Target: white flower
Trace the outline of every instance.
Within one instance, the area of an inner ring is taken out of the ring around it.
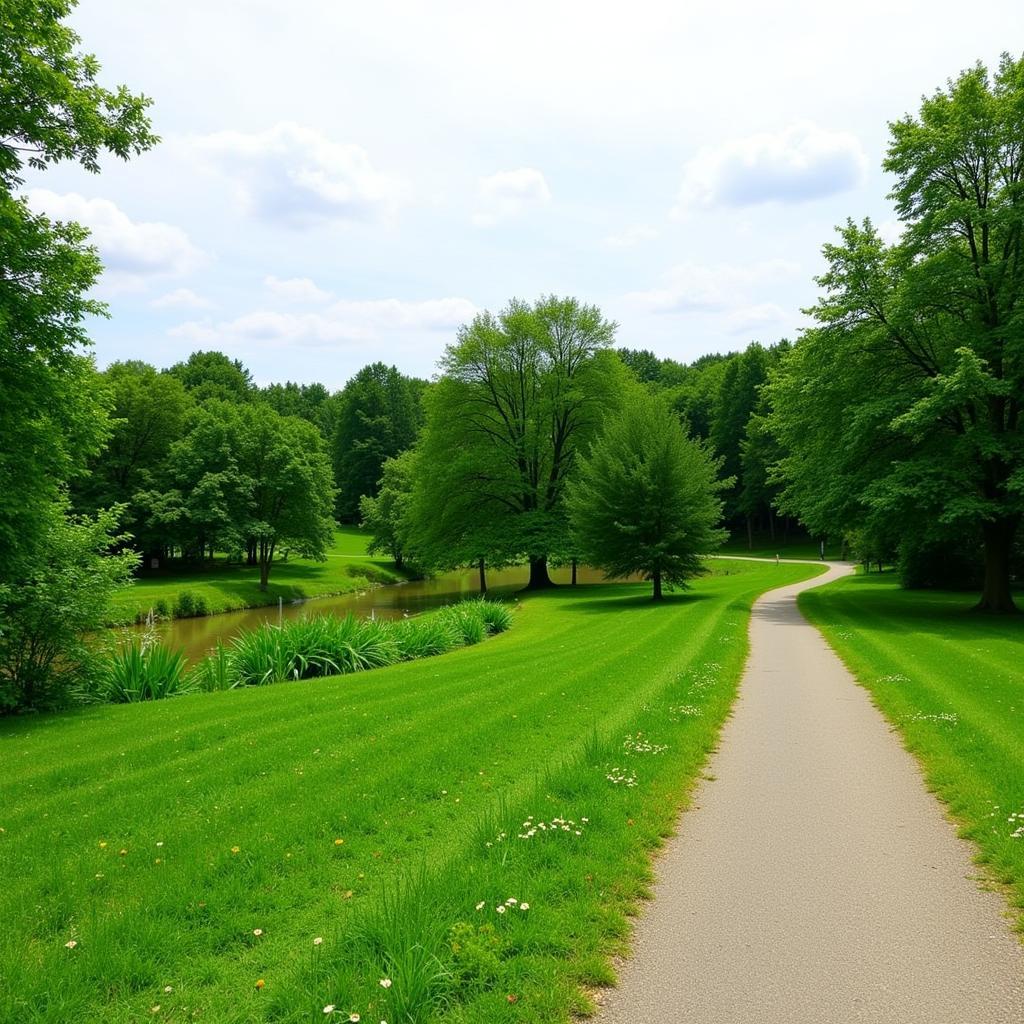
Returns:
[[[524,902],[519,905],[519,909],[522,911],[529,911],[530,907],[529,903]]]
[[[502,914],[506,912],[506,905],[499,905],[495,908],[497,913]]]
[[[74,949],[77,945],[77,940],[70,940],[65,943],[65,947],[69,949]]]
[[[380,986],[385,989],[389,989],[392,985],[392,982],[390,978],[382,978],[379,982]]]
[[[323,1013],[326,1015],[332,1014],[335,1010],[335,1004],[329,1004],[323,1007]]]
[[[171,994],[169,993],[173,992],[173,988],[171,985],[167,985],[166,987],[165,985],[164,992],[167,994]]]
[[[262,936],[263,932],[263,930],[259,928],[257,928],[253,930],[253,935],[257,937],[258,937]]]
[[[361,1020],[359,1013],[351,1013],[348,1018],[351,1024],[357,1024]]]
[[[313,940],[313,945],[318,946],[323,943],[323,937],[315,937]]]
[[[480,901],[480,902],[476,904],[476,910],[479,911],[483,909],[485,905],[485,901]]]

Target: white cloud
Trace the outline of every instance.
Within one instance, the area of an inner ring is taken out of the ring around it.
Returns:
[[[834,194],[856,186],[863,180],[868,163],[858,137],[846,132],[829,132],[808,121],[800,121],[776,133],[765,132],[702,149],[686,164],[674,214],[680,216],[690,209],[724,206],[738,207],[773,201],[786,203],[801,202]]]
[[[665,274],[662,286],[654,289],[630,293],[626,298],[651,312],[660,313],[678,313],[700,311],[729,311],[748,304],[751,293],[761,286],[781,284],[795,279],[800,272],[797,264],[782,260],[771,260],[745,266],[726,264],[707,266],[689,262],[675,266]]]
[[[793,317],[775,303],[768,302],[747,306],[734,310],[725,317],[725,326],[731,333],[738,334],[753,332],[767,328],[778,328],[791,322]]]
[[[605,237],[602,244],[607,248],[616,249],[633,247],[643,242],[648,241],[658,236],[658,230],[646,224],[634,224],[617,233]]]
[[[357,144],[337,142],[316,130],[291,122],[281,122],[264,131],[253,133],[226,131],[193,138],[190,144],[234,184],[236,195],[246,211],[262,219],[295,227],[304,227],[325,221],[349,223],[371,221],[392,216],[407,194],[407,185],[397,178],[378,171],[371,162],[367,151]]]
[[[528,209],[550,202],[551,193],[543,174],[535,168],[524,167],[515,170],[503,171],[479,179],[478,188],[479,208],[472,221],[477,227],[491,227],[519,216]]]
[[[156,309],[181,308],[204,309],[212,308],[214,303],[188,288],[178,288],[154,299],[148,304]]]
[[[163,276],[184,276],[206,262],[206,256],[194,245],[182,229],[166,223],[134,221],[112,201],[100,198],[88,199],[77,193],[58,194],[46,189],[31,189],[28,193],[29,205],[55,220],[79,222],[90,230],[92,242],[98,247],[105,269],[104,283],[116,290],[130,290],[144,287],[149,278]]]
[[[883,242],[887,245],[894,245],[902,240],[907,225],[898,220],[892,219],[888,219],[877,225],[877,231]]]
[[[269,274],[264,280],[264,284],[268,291],[277,297],[289,303],[306,304],[317,304],[329,301],[332,297],[330,292],[319,288],[310,278],[297,278],[281,279]]]
[[[453,297],[415,302],[393,299],[360,301],[342,300],[317,313],[286,313],[264,310],[257,310],[222,323],[191,321],[169,329],[168,334],[199,344],[225,345],[255,343],[272,346],[330,347],[375,340],[386,333],[452,331],[476,315],[477,308],[467,299]]]

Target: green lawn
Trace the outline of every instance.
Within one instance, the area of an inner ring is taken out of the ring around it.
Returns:
[[[402,578],[389,559],[366,554],[368,535],[356,527],[339,527],[324,563],[294,556],[273,563],[266,592],[259,589],[258,567],[228,563],[223,558],[201,567],[174,567],[168,570],[145,570],[131,588],[116,597],[110,624],[128,623],[146,615],[161,600],[170,614],[180,593],[187,590],[204,599],[209,614],[274,604],[281,598],[285,601],[346,593],[380,582],[393,582]]]
[[[658,606],[648,600],[649,584],[563,588],[524,599],[509,632],[454,654],[350,676],[0,722],[0,1020],[29,1022],[203,1020],[220,1024],[325,1020],[490,1022],[563,1021],[589,1005],[583,989],[610,980],[609,955],[624,949],[630,915],[650,884],[650,852],[672,828],[733,700],[747,649],[748,606],[762,590],[812,576],[816,567],[716,561],[711,574]]]
[[[1017,910],[1024,910],[1024,617],[983,617],[969,610],[978,598],[971,594],[899,590],[894,577],[871,575],[848,578],[801,595],[800,607],[821,630],[922,764],[930,787],[944,800],[996,878],[1010,887],[1010,898]]]
[[[820,542],[802,537],[796,538],[787,543],[782,542],[780,530],[779,538],[773,542],[768,537],[754,535],[752,548],[748,546],[748,539],[745,534],[733,534],[720,550],[722,554],[773,559],[778,553],[782,558],[820,560]],[[825,554],[826,560],[836,560],[841,558],[841,545],[837,542],[826,542]]]

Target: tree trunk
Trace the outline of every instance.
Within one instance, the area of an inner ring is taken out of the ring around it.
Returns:
[[[545,556],[530,557],[530,572],[528,584],[525,589],[530,590],[534,590],[551,588],[555,585],[550,578],[548,571],[547,560]]]
[[[577,583],[577,559],[573,558],[571,561],[571,585],[576,587]]]
[[[1010,560],[1013,541],[1018,523],[1016,518],[997,520],[983,525],[985,572],[982,594],[976,610],[992,613],[1012,613],[1018,611],[1013,599],[1010,586]]]
[[[256,543],[254,539],[247,542],[247,564],[251,566],[257,564]]]
[[[660,570],[655,570],[652,576],[653,584],[653,601],[659,601],[663,599],[662,586],[662,575]]]
[[[486,594],[487,590],[486,576],[485,571],[485,562],[484,558],[480,558],[478,562],[479,582],[479,593],[482,595]]]

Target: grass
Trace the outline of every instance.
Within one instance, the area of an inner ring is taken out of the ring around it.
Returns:
[[[228,563],[223,557],[203,566],[174,566],[168,569],[143,570],[136,582],[114,600],[110,625],[117,625],[140,621],[154,608],[163,615],[174,615],[183,594],[188,594],[193,604],[199,603],[201,615],[276,604],[282,598],[285,602],[348,593],[376,583],[394,582],[404,578],[388,559],[367,555],[368,534],[356,527],[339,527],[325,562],[317,562],[292,555],[285,561],[274,560],[266,592],[259,590],[259,567]]]
[[[720,554],[773,559],[777,553],[784,558],[820,561],[820,541],[798,536],[786,543],[781,538],[781,529],[774,543],[768,536],[754,535],[752,548],[745,533],[734,533],[726,542],[720,550]],[[825,560],[836,560],[842,558],[841,544],[837,541],[827,541],[825,547]]]
[[[979,859],[1003,885],[1019,915],[1024,908],[1024,618],[980,616],[970,610],[977,598],[974,594],[900,590],[893,576],[855,576],[800,595],[800,608],[819,628],[923,766],[928,785],[941,797],[961,826],[961,834],[977,843]],[[1018,916],[1018,923],[1024,930],[1024,916]]]
[[[76,1020],[131,1021],[302,1022],[361,1015],[366,1022],[555,1022],[589,1009],[585,988],[610,981],[609,955],[624,950],[631,915],[650,884],[650,852],[671,831],[732,703],[747,648],[747,610],[762,590],[813,575],[814,567],[717,561],[692,590],[654,605],[644,583],[564,588],[526,598],[508,633],[438,658],[345,676],[0,722],[0,1019],[27,1024]]]

